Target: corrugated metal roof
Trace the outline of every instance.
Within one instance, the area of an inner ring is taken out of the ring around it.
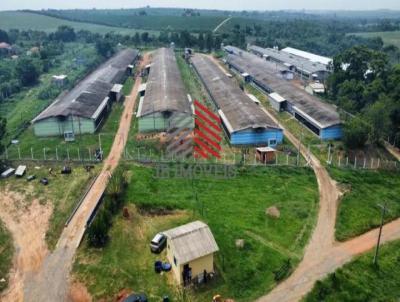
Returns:
[[[301,57],[305,58],[313,62],[322,63],[320,64],[328,65],[334,60],[331,58],[318,55],[308,52],[294,48],[290,47],[287,47],[281,50],[281,51],[285,52]]]
[[[210,229],[206,224],[200,221],[195,221],[164,232],[168,239],[172,244],[174,248],[174,256],[177,260],[179,264],[184,264],[199,258],[213,253],[219,250],[218,246]]]
[[[174,52],[172,49],[166,48],[161,48],[154,53],[146,88],[146,90],[140,114],[141,117],[155,113],[162,112],[179,112],[191,114],[191,108],[186,96],[185,90],[177,64]]]
[[[117,83],[120,84],[126,71],[127,66],[133,62],[137,57],[140,51],[132,49],[126,49],[121,51],[103,64],[74,87],[71,91],[61,96],[33,120],[33,122],[39,121],[51,117],[64,117],[72,115],[88,118],[92,118],[97,109],[108,95],[113,86]]]
[[[277,124],[239,88],[237,84],[231,79],[213,62],[205,55],[196,54],[192,58],[192,62],[195,68],[202,79],[217,107],[223,112],[224,116],[229,122],[230,128],[231,126],[230,132],[234,132],[246,129],[265,128],[279,128]]]
[[[331,126],[336,125],[341,123],[340,117],[334,106],[328,104],[309,94],[305,91],[295,86],[289,81],[285,80],[278,76],[274,67],[274,64],[248,52],[243,51],[241,55],[228,55],[227,59],[227,63],[231,65],[240,72],[248,72],[251,76],[254,82],[270,92],[271,93],[275,92],[301,110],[305,114],[310,117],[310,120],[315,121],[319,127],[324,128]]]
[[[305,73],[310,74],[321,72],[328,72],[327,66],[318,62],[313,62],[307,59],[285,52],[276,49],[268,48],[263,48],[253,45],[249,47],[249,51],[265,56],[273,58],[283,64],[291,65],[296,67],[296,69]]]

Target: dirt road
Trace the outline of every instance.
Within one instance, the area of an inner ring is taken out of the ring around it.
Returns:
[[[281,283],[268,294],[258,299],[259,302],[275,301],[274,302],[298,301],[311,290],[317,280],[321,279],[327,275],[351,260],[355,256],[367,252],[375,246],[378,234],[377,228],[365,234],[343,243],[339,243],[335,241],[335,226],[338,203],[341,194],[335,183],[330,177],[327,171],[321,164],[317,158],[308,152],[305,147],[301,145],[301,152],[305,158],[309,158],[318,182],[320,198],[319,209],[317,224],[314,230],[310,241],[306,248],[303,259],[292,275],[286,280]],[[400,219],[385,225],[382,240],[383,243],[394,240],[400,239]],[[289,132],[285,129],[284,134],[295,146],[299,146],[299,141]],[[279,123],[265,108],[264,110],[275,122]]]
[[[24,281],[27,274],[31,274],[37,270],[48,253],[45,237],[52,211],[52,203],[42,204],[35,198],[29,205],[27,203],[25,194],[5,190],[1,192],[0,205],[0,218],[4,223],[12,235],[15,249],[15,253],[13,267],[10,274],[9,285],[8,289],[0,296],[0,301],[23,301],[23,291]]]
[[[74,255],[83,235],[85,231],[86,224],[92,212],[105,189],[111,174],[117,166],[122,155],[127,140],[133,114],[139,86],[141,83],[141,78],[137,77],[132,91],[125,101],[125,107],[115,139],[109,156],[105,159],[103,168],[94,184],[75,215],[69,224],[64,230],[54,251],[44,259],[42,267],[35,273],[30,274],[25,280],[24,289],[24,301],[40,302],[51,301],[66,301],[68,296],[69,286],[69,274],[73,260]],[[147,64],[148,56],[145,56],[141,63],[141,67]]]

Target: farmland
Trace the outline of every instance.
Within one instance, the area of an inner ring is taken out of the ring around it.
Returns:
[[[372,264],[373,256],[373,251],[356,259],[342,268],[338,269],[335,273],[330,275],[322,281],[318,281],[313,290],[303,301],[308,302],[324,301],[328,302],[339,301],[396,301],[400,295],[400,280],[398,272],[398,268],[400,263],[400,241],[387,244],[381,248],[378,268]]]
[[[227,297],[232,296],[240,301],[250,301],[275,285],[274,272],[280,270],[289,257],[293,266],[301,259],[303,250],[314,224],[318,197],[317,185],[312,171],[305,168],[242,168],[235,179],[216,179],[205,177],[198,179],[154,179],[154,170],[148,167],[131,166],[131,180],[126,195],[130,210],[133,214],[132,221],[127,221],[118,215],[113,225],[109,245],[101,250],[95,250],[85,247],[81,248],[75,266],[75,272],[78,279],[86,284],[95,299],[103,297],[111,298],[123,287],[151,293],[151,297],[160,298],[162,293],[178,294],[170,287],[167,291],[165,282],[173,281],[154,274],[152,264],[155,259],[147,250],[146,245],[155,233],[191,220],[202,219],[210,225],[220,249],[216,259],[218,278],[214,284],[199,291],[189,291],[196,301],[209,301],[211,296],[217,291]],[[276,206],[281,212],[280,218],[271,218],[264,213],[269,206]],[[245,240],[245,246],[242,250],[235,247],[235,240],[240,238]]]
[[[191,32],[195,32],[212,30],[227,17],[222,16],[197,16],[165,15],[160,15],[156,18],[151,15],[138,15],[136,11],[112,10],[97,11],[83,10],[62,10],[64,11],[51,12],[50,14],[60,18],[65,18],[69,20],[82,21],[90,23],[112,26],[145,30],[156,31],[166,30],[173,31],[187,30]]]
[[[14,29],[27,30],[35,30],[49,32],[55,32],[60,25],[67,25],[73,27],[76,31],[83,30],[87,30],[96,33],[104,34],[110,32],[122,34],[133,34],[136,32],[131,29],[114,27],[94,24],[70,21],[52,17],[26,12],[0,12],[0,28],[4,30]]]
[[[384,32],[375,32],[355,33],[351,34],[354,35],[366,38],[371,38],[380,37],[386,45],[396,45],[394,46],[400,47],[400,31],[388,31]]]
[[[400,180],[399,173],[394,172],[376,171],[348,170],[330,169],[331,176],[338,182],[341,189],[345,192],[343,197],[340,202],[336,226],[336,235],[337,239],[342,241],[363,233],[380,225],[381,209],[378,204],[382,205],[386,203],[390,211],[386,212],[385,222],[388,222],[400,216],[400,201],[399,197],[400,191]]]

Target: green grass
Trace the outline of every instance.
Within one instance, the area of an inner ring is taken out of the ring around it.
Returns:
[[[397,271],[400,265],[400,240],[383,246],[380,252],[379,263],[379,268],[373,265],[373,251],[360,257],[336,271],[323,280],[317,282],[312,291],[303,301],[310,302],[324,301],[329,302],[339,301],[346,302],[392,301],[398,301],[400,294],[400,276]]]
[[[5,282],[0,282],[0,292],[7,288],[8,284],[8,274],[11,267],[14,249],[11,236],[4,226],[0,220],[0,279],[5,279]]]
[[[377,205],[387,203],[389,210],[385,218],[385,223],[400,216],[400,174],[395,172],[357,170],[329,169],[330,174],[339,184],[345,192],[343,197],[340,202],[336,225],[336,238],[342,241],[361,234],[371,229],[379,226],[381,217],[381,210]]]
[[[70,21],[52,17],[26,12],[4,11],[6,12],[0,12],[0,27],[4,30],[14,29],[27,30],[35,30],[49,32],[55,32],[60,25],[67,25],[73,27],[76,31],[83,30],[88,30],[92,32],[103,34],[110,32],[113,32],[121,34],[128,34],[130,35],[135,34],[136,30],[94,24],[79,22]]]
[[[285,261],[290,258],[294,266],[301,259],[303,251],[315,222],[318,197],[317,184],[312,170],[304,168],[267,168],[241,169],[235,179],[217,179],[210,177],[203,177],[192,181],[188,179],[162,179],[154,178],[154,169],[135,165],[132,169],[131,181],[127,191],[127,202],[137,207],[143,215],[143,226],[152,230],[148,232],[137,232],[134,225],[142,223],[142,218],[133,217],[131,222],[117,218],[112,229],[110,245],[102,250],[81,249],[75,269],[79,278],[87,284],[95,299],[112,297],[122,288],[131,288],[136,291],[153,293],[164,286],[166,281],[153,272],[153,258],[149,254],[147,243],[156,232],[165,230],[166,226],[158,225],[153,221],[164,218],[153,214],[165,210],[184,210],[190,216],[190,220],[200,219],[208,223],[215,237],[220,249],[216,256],[216,265],[219,276],[216,282],[206,287],[189,293],[193,301],[209,301],[215,292],[227,297],[231,297],[238,301],[250,301],[266,292],[276,284],[273,272],[280,269]],[[273,205],[277,206],[281,215],[279,219],[267,217],[264,210]],[[245,239],[245,246],[242,250],[235,247],[235,239]],[[187,221],[189,217],[180,221],[170,221],[167,216],[165,221],[171,227]],[[154,213],[147,217],[146,213]]]
[[[226,17],[222,16],[202,16],[186,17],[178,15],[162,15],[152,16],[154,15],[142,16],[138,15],[136,11],[122,10],[111,10],[107,11],[103,10],[61,10],[63,11],[52,12],[52,15],[62,18],[67,18],[71,20],[76,20],[93,23],[121,27],[144,30],[157,31],[165,31],[163,30],[176,31],[187,30],[191,32],[195,32],[213,30],[217,25],[223,21]]]
[[[0,187],[23,194],[26,197],[21,206],[29,205],[32,200],[36,197],[42,204],[51,203],[53,206],[53,212],[50,218],[49,228],[46,234],[46,240],[50,251],[54,248],[63,229],[64,225],[76,204],[87,188],[87,187],[98,171],[99,166],[90,172],[86,171],[83,166],[72,166],[72,174],[68,175],[61,175],[60,172],[63,166],[53,165],[43,165],[36,169],[34,164],[29,164],[27,168],[27,175],[36,175],[37,179],[28,183],[25,178],[19,178],[11,177],[0,183]],[[44,186],[38,182],[43,177],[49,178],[49,186]],[[49,174],[49,168],[52,168],[53,172]]]
[[[391,31],[387,32],[375,32],[355,33],[351,33],[351,35],[362,36],[360,37],[369,38],[381,37],[383,41],[386,45],[390,45],[391,44],[400,47],[400,31]]]

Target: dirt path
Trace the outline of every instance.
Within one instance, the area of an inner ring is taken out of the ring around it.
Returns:
[[[222,26],[230,20],[232,19],[232,17],[228,17],[228,18],[222,21],[213,31],[214,33],[218,31]]]
[[[335,241],[335,226],[337,210],[340,193],[335,183],[330,177],[327,171],[321,164],[317,158],[308,152],[302,144],[300,149],[302,154],[305,158],[309,157],[312,166],[318,181],[320,198],[318,220],[310,241],[306,248],[303,259],[292,275],[288,279],[281,283],[268,294],[258,299],[259,302],[276,301],[282,302],[291,301],[298,301],[311,290],[317,280],[324,278],[328,274],[333,272],[351,260],[355,256],[366,252],[372,249],[376,244],[378,233],[378,229],[373,230],[365,234],[343,243],[339,243]],[[400,239],[400,218],[384,226],[382,241],[383,243],[398,239]],[[284,134],[295,146],[299,146],[299,141],[281,125],[284,130]],[[275,122],[280,123],[265,108],[264,110]]]
[[[0,218],[5,224],[12,235],[16,253],[15,252],[13,267],[10,274],[9,287],[0,297],[0,301],[9,302],[23,301],[23,286],[27,276],[37,271],[48,253],[45,236],[52,211],[52,207],[50,203],[43,205],[36,199],[27,205],[26,196],[22,194],[9,191],[10,190],[6,189],[1,192],[0,205]]]
[[[74,255],[85,231],[86,223],[105,189],[111,174],[118,164],[123,152],[130,128],[139,86],[141,83],[141,78],[137,77],[131,93],[126,99],[124,111],[122,115],[118,131],[115,137],[113,145],[109,156],[105,159],[103,168],[94,184],[75,215],[67,227],[63,231],[54,251],[45,258],[42,265],[37,273],[33,274],[25,280],[24,289],[24,301],[40,302],[51,301],[65,301],[75,297],[74,293],[69,294],[69,275],[73,261]],[[149,63],[147,54],[141,62],[141,67]]]

